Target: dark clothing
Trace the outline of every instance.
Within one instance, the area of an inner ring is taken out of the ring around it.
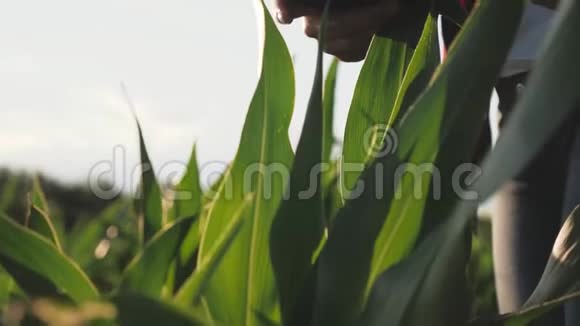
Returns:
[[[580,136],[577,119],[568,119],[531,163],[513,179],[504,185],[494,199],[493,212],[493,243],[494,259],[499,308],[502,313],[512,312],[518,310],[535,288],[542,275],[561,225],[562,219],[568,216],[576,205],[580,202],[580,174]],[[499,109],[502,115],[499,127],[503,125],[516,101],[518,93],[525,82],[525,73],[510,77],[502,78],[496,86],[500,99]],[[561,309],[538,321],[535,325],[564,325],[564,316]],[[573,310],[569,309],[568,317],[573,318]],[[580,325],[577,321],[566,325]]]

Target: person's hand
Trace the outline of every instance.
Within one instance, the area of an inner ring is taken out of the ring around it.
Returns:
[[[299,3],[298,0],[275,0],[276,18],[280,24],[288,24],[292,23],[294,19],[308,15],[322,14],[320,9],[308,7],[303,4]]]
[[[364,59],[372,38],[388,20],[397,14],[399,9],[399,0],[379,0],[378,2],[346,10],[334,11],[330,13],[327,21],[325,47],[325,52],[334,55],[343,61],[352,62]],[[292,0],[276,0],[277,18],[280,23],[289,24],[296,18],[304,16],[304,31],[307,36],[318,39],[321,25],[321,10],[305,7],[301,5],[290,4]]]

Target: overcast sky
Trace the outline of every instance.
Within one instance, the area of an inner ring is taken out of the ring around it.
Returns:
[[[0,2],[0,143],[0,166],[39,171],[67,182],[85,182],[92,166],[103,160],[112,160],[115,145],[122,145],[127,151],[126,165],[129,169],[137,163],[137,146],[136,130],[119,84],[125,83],[136,105],[154,164],[158,166],[173,160],[186,161],[193,143],[197,141],[200,162],[229,161],[234,157],[245,115],[257,80],[258,43],[253,0],[202,1],[198,0],[101,0],[97,1],[75,0],[6,0]],[[280,28],[296,61],[297,98],[291,130],[291,139],[295,144],[299,134],[312,81],[316,48],[315,41],[303,37],[301,22]],[[342,137],[348,106],[360,64],[341,65],[335,132]]]

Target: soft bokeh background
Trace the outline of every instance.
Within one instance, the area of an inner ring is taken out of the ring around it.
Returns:
[[[210,162],[228,162],[235,154],[246,111],[257,80],[258,43],[253,0],[200,1],[188,0],[155,1],[151,0],[103,0],[99,1],[69,0],[20,0],[0,2],[0,150],[0,166],[33,171],[38,170],[47,175],[66,182],[81,183],[86,181],[91,167],[103,160],[112,161],[114,147],[121,144],[127,151],[127,173],[114,175],[117,182],[131,183],[130,171],[138,162],[136,129],[119,84],[124,83],[136,105],[154,164],[159,167],[174,160],[186,162],[193,142],[197,141],[200,164],[211,165],[205,170],[206,178],[221,165]],[[315,60],[316,42],[303,36],[301,21],[289,26],[282,26],[281,30],[295,59],[297,90],[296,106],[290,133],[294,145],[298,138],[312,81]],[[342,137],[347,111],[360,64],[341,65],[339,80],[335,132]]]

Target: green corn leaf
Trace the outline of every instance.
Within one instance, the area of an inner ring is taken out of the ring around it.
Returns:
[[[135,107],[124,84],[122,84],[122,89],[126,100],[134,116],[137,128],[139,141],[141,170],[140,190],[135,201],[135,208],[139,218],[143,220],[140,224],[140,239],[141,245],[145,243],[159,231],[161,230],[166,222],[163,210],[162,201],[162,191],[156,179],[155,172],[148,153],[140,124],[137,118],[137,112]]]
[[[433,259],[432,263],[425,269],[421,270],[424,277],[408,282],[410,290],[417,289],[411,303],[407,307],[402,325],[424,325],[424,320],[429,320],[431,325],[435,326],[458,325],[464,325],[468,319],[471,306],[466,276],[466,267],[471,249],[471,229],[469,224],[458,223],[459,218],[451,219],[449,224],[444,223],[440,225],[443,235],[438,236],[436,240],[425,241],[425,246],[435,247],[437,251],[434,257],[423,257],[419,259]],[[403,283],[409,279],[399,280]],[[438,247],[439,242],[444,245]]]
[[[382,137],[392,112],[404,75],[410,50],[405,44],[376,36],[373,40],[366,59],[359,76],[351,104],[345,129],[342,157],[342,189],[344,198],[348,197],[348,193],[354,188],[357,180],[366,164],[372,159],[374,149],[381,147]]]
[[[326,245],[321,254],[319,264],[317,298],[315,316],[316,325],[348,325],[354,321],[363,308],[366,295],[366,287],[370,276],[372,259],[376,240],[384,223],[390,206],[395,197],[395,191],[401,186],[399,178],[392,178],[404,163],[430,153],[424,148],[431,148],[438,132],[442,115],[442,105],[434,105],[434,109],[424,115],[424,120],[416,122],[413,127],[424,131],[424,137],[427,141],[415,146],[400,146],[397,153],[380,157],[371,164],[363,173],[359,182],[361,193],[347,201],[335,219]],[[410,138],[406,140],[416,144],[417,138]],[[434,103],[441,103],[441,99],[437,101],[433,97]]]
[[[429,172],[422,176],[418,176],[414,171],[422,172],[420,168],[420,164],[431,162],[438,151],[439,125],[434,122],[441,119],[434,116],[435,121],[429,122],[428,128],[423,130],[423,142],[417,146],[422,147],[414,149],[415,153],[409,160],[410,165],[405,174],[403,182],[398,190],[403,196],[400,200],[395,200],[388,214],[387,221],[376,242],[371,277],[367,286],[369,291],[375,279],[387,268],[396,261],[412,247],[420,223],[426,197],[413,195],[417,186],[415,178],[419,178],[422,195],[426,193],[426,188],[430,187]],[[414,101],[427,85],[440,60],[437,38],[437,24],[435,18],[428,15],[421,38],[411,60],[400,89],[390,118],[392,122],[396,121],[404,101]],[[396,146],[398,141],[393,134],[387,134],[387,141],[392,142],[391,146]],[[444,106],[444,98],[437,101],[434,98],[431,104],[434,108],[437,105]]]
[[[174,274],[174,287],[179,287],[183,281],[187,278],[195,266],[196,259],[195,254],[199,246],[201,236],[200,231],[200,217],[202,213],[202,200],[203,194],[200,183],[196,149],[194,144],[185,174],[175,189],[174,202],[169,214],[173,218],[197,216],[181,246],[179,255],[175,261]]]
[[[58,235],[54,226],[51,220],[46,213],[36,206],[32,206],[30,209],[30,213],[27,220],[29,225],[27,225],[30,229],[54,243],[58,250],[62,251],[61,244]]]
[[[215,199],[217,198],[220,191],[222,192],[227,191],[232,192],[231,183],[228,179],[229,183],[225,183],[226,178],[229,174],[231,168],[231,164],[226,167],[226,168],[213,182],[204,193],[202,199],[202,206],[200,216],[200,223],[199,230],[205,230],[206,220],[207,222],[207,216],[209,213],[213,204],[215,203]]]
[[[174,190],[175,194],[174,202],[171,215],[175,218],[181,218],[185,217],[198,216],[201,210],[201,206],[202,192],[199,179],[199,171],[196,152],[196,147],[194,144],[188,165],[184,176]]]
[[[564,296],[568,295],[576,290],[580,289],[580,280],[578,276],[580,272],[580,205],[565,222],[557,238],[545,270],[541,279],[537,287],[531,296],[526,302],[523,307],[524,310],[534,306],[540,305],[545,302],[552,301]]]
[[[86,268],[94,258],[94,253],[95,249],[105,234],[106,228],[105,224],[98,218],[96,218],[89,221],[79,221],[70,232],[68,238],[66,251],[81,267]]]
[[[482,98],[490,91],[503,60],[507,53],[517,26],[523,3],[513,2],[509,5],[493,0],[482,3],[456,42],[454,48],[429,88],[407,112],[395,129],[399,137],[397,153],[380,158],[375,162],[383,164],[388,182],[395,182],[395,189],[405,189],[405,178],[391,178],[401,165],[397,162],[420,162],[422,158],[431,163],[438,151],[438,144],[444,143],[449,126],[456,122],[457,112],[461,112],[468,97]],[[383,190],[384,200],[371,199],[374,194],[363,193],[362,197],[346,203],[336,220],[320,262],[319,285],[320,311],[317,316],[323,325],[338,325],[351,323],[362,308],[366,296],[359,291],[360,283],[369,281],[369,259],[377,234],[384,222],[395,192],[389,185]],[[404,220],[408,216],[396,216],[409,225],[396,234],[401,237],[391,243],[399,247],[395,253],[398,257],[391,262],[395,263],[408,254],[414,245],[420,226],[420,220],[413,223]],[[446,258],[445,262],[462,262],[467,256],[462,254],[466,248],[464,234],[468,224],[461,224],[456,229],[456,239],[452,238],[439,255]],[[437,309],[425,309],[424,302],[434,303],[425,299],[440,294],[437,287],[430,283],[420,287],[417,298],[417,311],[433,314]],[[471,59],[487,49],[486,44],[493,41],[497,46],[493,52],[487,51],[486,65],[471,67],[473,63]],[[435,282],[446,276],[440,268],[450,268],[439,262],[429,279],[438,284],[447,284],[450,282]],[[371,173],[371,181],[363,175],[361,179],[365,187],[376,186]],[[434,145],[430,146],[432,133],[427,130],[441,131]],[[478,72],[488,68],[480,81],[479,75],[464,72],[474,70]],[[438,318],[444,314],[434,314],[433,323],[444,325]],[[457,300],[461,298],[459,292],[464,284],[457,282]],[[396,220],[387,220],[385,227],[398,224]],[[407,281],[411,291],[413,282],[419,282],[417,278]],[[501,29],[502,38],[498,38],[495,28]],[[469,93],[461,93],[464,85],[468,86]],[[414,194],[403,193],[402,200]],[[461,280],[457,275],[450,273],[457,280]],[[442,305],[446,300],[435,300]],[[439,311],[447,311],[443,305]],[[424,314],[417,312],[416,317]],[[471,217],[471,210],[466,214]],[[342,284],[339,289],[335,284]],[[352,308],[344,309],[350,304]]]
[[[187,279],[182,287],[177,294],[175,298],[176,303],[185,308],[198,302],[209,281],[236,237],[240,232],[245,219],[248,217],[250,202],[251,204],[251,195],[236,214],[206,257],[199,265],[194,273]]]
[[[274,320],[269,317],[264,315],[259,312],[256,312],[256,316],[259,321],[260,325],[267,326],[280,326],[280,324],[278,321]]]
[[[195,267],[197,262],[196,253],[199,247],[201,237],[200,230],[200,217],[195,216],[193,222],[180,246],[179,253],[175,262],[175,287],[179,287],[182,283],[191,273],[191,272]]]
[[[338,161],[332,161],[332,150],[335,143],[335,139],[333,131],[334,119],[335,94],[339,62],[337,58],[334,58],[327,73],[324,85],[323,100],[324,115],[323,138],[323,162],[330,164],[330,168],[322,172],[323,199],[325,204],[325,216],[327,224],[330,224],[333,218],[342,204],[341,192],[339,188],[339,166]]]
[[[42,211],[48,214],[49,213],[49,209],[48,202],[44,193],[41,186],[39,177],[35,176],[32,181],[32,188],[30,200],[31,200],[31,205],[36,207]]]
[[[370,269],[374,243],[386,215],[393,192],[392,187],[385,187],[384,196],[375,196],[374,189],[382,187],[381,180],[375,177],[375,171],[377,167],[389,173],[393,173],[399,165],[401,160],[395,155],[390,155],[376,161],[364,171],[360,181],[368,191],[364,194],[347,201],[334,220],[326,244],[319,257],[316,285],[316,298],[314,314],[314,325],[351,325],[363,306],[365,288]]]
[[[18,189],[20,181],[19,177],[17,175],[9,174],[2,188],[2,192],[0,194],[0,211],[7,211],[10,207],[10,206],[14,204]]]
[[[380,155],[365,171],[358,182],[360,189],[357,196],[347,202],[334,221],[327,244],[322,253],[319,265],[316,322],[321,325],[346,325],[355,320],[362,309],[367,293],[375,242],[387,215],[391,202],[395,196],[395,190],[400,187],[399,180],[392,177],[404,162],[418,162],[432,158],[437,149],[437,144],[432,142],[437,140],[444,106],[435,104],[444,102],[444,92],[439,98],[431,97],[434,109],[424,113],[420,121],[413,121],[404,128],[424,131],[411,137],[401,138],[401,143],[391,143],[377,148],[381,153],[389,146],[395,145],[384,155]],[[424,40],[422,46],[428,46],[428,41]],[[421,54],[428,51],[419,49]],[[418,143],[418,139],[423,139],[423,143]],[[422,62],[416,58],[415,62]],[[338,288],[335,284],[342,284]],[[408,184],[409,179],[403,183]]]
[[[436,69],[439,65],[441,61],[439,50],[438,33],[437,22],[435,17],[428,15],[418,44],[412,55],[410,62],[406,70],[390,114],[388,126],[393,126],[406,113],[409,106],[415,101],[428,85]]]
[[[322,176],[323,197],[325,208],[325,216],[327,224],[330,224],[333,218],[342,204],[341,192],[339,188],[339,166],[338,161],[332,161],[332,150],[335,143],[335,139],[333,131],[335,104],[335,95],[339,62],[337,58],[334,58],[327,73],[324,85],[323,100],[324,121],[323,132],[323,154],[322,156],[323,162],[330,164],[330,168],[323,171]]]
[[[447,60],[438,73],[431,87],[423,95],[405,118],[411,121],[416,118],[432,109],[432,96],[437,93],[445,94],[445,113],[442,127],[440,157],[449,156],[454,159],[465,157],[468,149],[457,145],[457,130],[465,128],[466,123],[477,125],[478,121],[482,121],[488,106],[491,90],[516,32],[523,8],[523,1],[515,1],[507,3],[496,0],[488,0],[481,2],[456,40]],[[409,284],[409,290],[417,289],[404,321],[404,325],[420,325],[426,318],[434,325],[445,325],[454,324],[466,318],[465,266],[469,251],[468,223],[474,211],[475,202],[465,202],[466,208],[444,225],[447,232],[437,251],[437,257],[428,270],[423,271],[425,277],[412,282],[400,281]],[[464,136],[469,145],[479,134],[477,130]],[[485,50],[487,56],[476,65],[472,59]],[[413,133],[411,128],[401,133],[402,139]],[[494,51],[485,48],[488,42],[494,42]],[[419,288],[415,288],[420,280],[422,283]],[[428,211],[427,214],[441,213]]]
[[[409,120],[420,119],[431,110],[435,101],[434,97],[440,97],[439,92],[446,95],[440,105],[446,108],[440,134],[435,136],[438,140],[438,144],[425,148],[432,153],[418,160],[410,160],[413,165],[411,171],[426,173],[421,162],[433,165],[433,184],[415,174],[413,181],[419,180],[420,184],[402,185],[402,200],[395,201],[389,212],[389,216],[376,245],[376,254],[373,261],[373,273],[369,284],[369,288],[380,273],[409,253],[421,231],[426,234],[442,221],[442,217],[450,216],[459,197],[452,181],[460,165],[470,161],[475,143],[479,140],[489,105],[489,98],[499,70],[511,43],[518,20],[507,16],[505,22],[495,22],[497,34],[501,31],[501,37],[497,37],[483,29],[479,31],[473,26],[482,19],[480,14],[473,17],[458,37],[445,65],[438,71],[438,75],[429,88],[412,107],[404,119]],[[400,139],[412,138],[417,129],[410,128],[401,130]],[[485,56],[478,65],[474,64],[472,58],[477,57],[478,51],[487,51]],[[490,38],[494,38],[494,48],[486,50],[484,44]],[[436,52],[436,45],[432,44],[432,52]],[[432,34],[437,32],[433,25]],[[421,192],[413,195],[418,188]],[[474,48],[469,44],[479,44]],[[428,39],[424,34],[422,41]]]
[[[227,186],[224,182],[229,173],[231,168],[231,164],[227,165],[226,169],[212,182],[208,188],[204,193],[202,199],[202,213],[209,206],[213,203],[216,198],[219,191],[223,191],[222,187]]]
[[[67,299],[66,295],[63,295],[62,291],[56,287],[52,281],[21,264],[10,259],[0,256],[0,265],[4,267],[4,268],[14,281],[16,286],[21,289],[21,297],[25,298],[26,297],[41,297],[63,299]]]
[[[478,318],[471,321],[467,326],[527,326],[533,321],[555,308],[564,304],[572,300],[580,298],[580,292],[575,292],[558,299],[550,301],[546,301],[539,305],[530,307],[518,312],[499,316],[482,318]]]
[[[135,203],[138,214],[143,220],[142,231],[142,241],[147,242],[159,231],[160,231],[165,223],[163,214],[162,203],[162,195],[160,187],[155,176],[155,171],[149,157],[140,125],[136,118],[140,147],[140,155],[142,171],[141,178],[141,190]]]
[[[17,224],[4,214],[0,214],[0,262],[16,281],[18,285],[26,291],[27,288],[34,289],[30,282],[39,282],[39,287],[52,293],[52,287],[77,302],[97,299],[99,294],[93,284],[77,265],[59,251],[52,243],[22,226]]]
[[[94,253],[96,248],[105,235],[107,226],[102,220],[97,217],[88,221],[80,221],[71,231],[67,243],[68,247],[66,251],[82,268],[86,268],[95,258]]]
[[[339,161],[335,160],[330,162],[330,169],[323,174],[323,184],[325,212],[325,216],[327,225],[331,230],[333,221],[339,210],[342,206],[342,200],[340,188],[339,177]]]
[[[49,216],[49,208],[47,199],[41,187],[39,177],[35,176],[32,181],[32,191],[29,195],[30,211],[26,219],[26,225],[32,230],[54,243],[58,249],[62,251],[61,243],[58,234],[52,221]]]
[[[168,272],[168,267],[179,252],[179,248],[192,224],[194,218],[182,218],[158,233],[148,242],[141,253],[137,255],[129,265],[123,274],[123,279],[121,285],[121,290],[131,292],[138,293],[155,298],[160,297]]]
[[[67,246],[66,251],[81,267],[86,268],[95,260],[94,252],[99,243],[106,235],[107,228],[112,225],[117,221],[122,219],[126,219],[131,205],[125,201],[118,200],[109,206],[101,213],[94,218],[87,221],[82,220],[77,223],[67,235]]]
[[[15,285],[13,280],[7,272],[0,266],[0,314],[3,308],[9,303],[11,295],[14,290],[14,285]]]
[[[431,269],[436,259],[438,259],[437,244],[445,240],[446,233],[445,228],[441,227],[430,235],[408,258],[395,265],[381,275],[378,279],[368,300],[367,306],[357,325],[368,326],[388,326],[413,325],[404,323],[406,314],[407,314],[415,296],[419,292],[419,287],[426,277],[426,271]]]
[[[324,81],[323,104],[323,112],[324,116],[323,131],[323,152],[322,157],[324,162],[329,162],[331,158],[332,150],[335,140],[333,129],[335,98],[335,94],[337,79],[337,75],[339,64],[338,59],[334,58],[327,73],[325,83]]]
[[[240,206],[248,193],[255,193],[250,216],[210,281],[205,296],[212,310],[212,315],[220,322],[235,325],[258,325],[254,312],[258,311],[268,316],[273,314],[276,306],[275,283],[270,258],[268,242],[270,227],[281,198],[293,156],[288,137],[288,128],[291,117],[294,100],[294,78],[291,57],[282,37],[262,1],[257,1],[257,9],[261,30],[262,41],[261,72],[257,87],[246,118],[237,154],[212,206],[204,226],[198,263],[207,258],[210,250]],[[228,193],[228,184],[232,191]]]
[[[315,75],[304,124],[291,171],[286,197],[282,202],[275,216],[270,233],[270,253],[280,299],[283,320],[285,325],[301,325],[310,321],[311,316],[307,316],[305,321],[303,316],[297,316],[296,311],[301,309],[295,307],[300,305],[311,306],[310,302],[299,302],[300,294],[305,288],[306,281],[312,269],[313,256],[321,242],[325,226],[322,181],[321,175],[325,166],[329,168],[328,161],[324,161],[329,154],[324,151],[329,132],[332,139],[332,131],[324,130],[327,125],[329,118],[324,115],[332,114],[331,108],[323,106],[323,51],[325,22],[321,27],[322,32],[320,37]],[[336,62],[330,73],[330,84],[332,84],[336,74]],[[329,92],[333,92],[334,85],[328,85]],[[327,100],[324,104],[332,105]]]
[[[475,211],[476,205],[466,206],[451,218],[445,221],[430,232],[410,255],[384,272],[376,281],[363,314],[358,324],[365,326],[369,325],[418,325],[424,325],[427,319],[430,325],[463,325],[467,321],[470,304],[467,295],[465,271],[469,253],[469,243],[471,236],[467,216],[474,216],[469,213]]]
[[[199,228],[199,237],[197,247],[201,244],[201,237],[202,231],[206,229],[207,224],[208,216],[214,203],[215,203],[219,193],[222,192],[231,193],[233,190],[231,182],[228,178],[226,183],[225,181],[230,172],[231,164],[226,167],[226,168],[215,180],[208,188],[204,193],[202,199],[202,207],[200,215]]]
[[[169,303],[137,294],[122,294],[112,299],[117,308],[118,314],[118,321],[121,326],[131,326],[135,325],[150,326],[166,325],[187,326],[200,326],[211,325],[207,320],[204,315],[196,311],[182,309]]]

